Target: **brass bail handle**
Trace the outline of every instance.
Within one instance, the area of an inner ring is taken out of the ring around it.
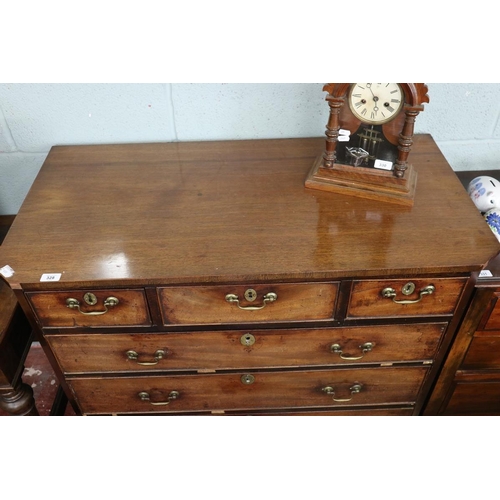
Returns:
[[[232,294],[228,294],[224,297],[226,301],[231,304],[235,304],[239,309],[247,311],[255,311],[264,309],[269,303],[275,302],[278,298],[277,294],[273,292],[269,292],[263,296],[263,304],[259,306],[241,306],[240,301],[238,295]],[[252,302],[256,299],[257,293],[252,289],[248,289],[244,295],[246,300]]]
[[[136,361],[136,365],[147,366],[153,366],[158,364],[160,360],[162,360],[166,354],[166,351],[162,349],[158,349],[154,354],[153,361],[145,362],[147,361],[138,361],[140,354],[133,350],[126,351],[127,358],[132,361]]]
[[[345,402],[349,402],[353,399],[354,395],[360,393],[363,387],[362,384],[354,384],[349,389],[351,393],[351,398],[345,399],[336,399],[335,396],[335,391],[333,387],[329,386],[322,388],[322,391],[326,393],[327,395],[332,396],[333,401],[342,403]]]
[[[340,358],[347,361],[354,361],[361,360],[364,356],[364,355],[373,350],[374,344],[371,342],[367,342],[359,346],[363,354],[357,357],[352,357],[344,355],[341,346],[338,344],[332,344],[330,348],[331,352],[339,355]]]
[[[151,398],[149,393],[144,391],[139,393],[138,392],[138,397],[143,401],[148,402],[153,406],[166,406],[170,404],[170,402],[175,400],[179,398],[180,394],[179,392],[174,390],[170,392],[167,401],[161,402],[155,402],[151,401]]]
[[[381,293],[384,298],[391,298],[394,303],[403,305],[408,304],[414,304],[420,302],[424,296],[433,294],[435,291],[434,285],[429,285],[420,290],[418,299],[410,300],[396,300],[397,293],[395,289],[390,287],[383,289]],[[409,285],[414,285],[410,283],[403,287],[403,295],[410,295],[406,290],[411,290],[412,287]]]
[[[66,303],[67,307],[71,309],[75,309],[82,314],[88,316],[96,316],[106,314],[109,310],[108,308],[114,307],[119,304],[119,300],[114,297],[109,297],[104,300],[103,306],[104,304],[104,311],[92,311],[88,312],[81,310],[80,306],[80,302],[76,299],[72,298],[67,298]]]

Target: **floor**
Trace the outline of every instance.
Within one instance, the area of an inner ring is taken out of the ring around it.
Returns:
[[[58,388],[58,382],[47,358],[38,342],[33,342],[25,363],[25,369],[22,377],[24,382],[33,388],[36,406],[40,416],[49,416]],[[75,416],[75,413],[69,403],[63,416]],[[0,410],[0,416],[7,416],[8,414]]]

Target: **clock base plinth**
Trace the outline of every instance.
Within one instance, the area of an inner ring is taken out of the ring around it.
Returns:
[[[416,188],[417,174],[410,164],[407,169],[403,178],[398,178],[394,176],[392,171],[386,171],[336,164],[331,168],[323,168],[323,156],[319,155],[315,161],[305,181],[305,187],[314,189],[387,202],[407,206],[413,206]]]

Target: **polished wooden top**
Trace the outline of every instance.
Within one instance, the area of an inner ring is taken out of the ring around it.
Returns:
[[[479,270],[499,249],[499,244],[470,200],[462,185],[429,135],[416,136],[410,159],[419,175],[414,206],[408,208],[381,202],[307,189],[304,182],[314,160],[323,150],[324,138],[181,143],[78,146],[60,146],[52,148],[0,250],[0,266],[10,265],[16,273],[8,280],[13,288],[60,288],[98,284],[104,286],[117,285],[285,280],[320,280],[340,277],[401,276],[420,274],[466,273]],[[59,283],[39,283],[43,273],[63,273]]]

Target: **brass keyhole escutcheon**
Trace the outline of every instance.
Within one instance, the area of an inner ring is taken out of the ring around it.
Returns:
[[[402,291],[403,295],[408,296],[414,293],[416,287],[414,283],[413,282],[409,282],[403,286]]]
[[[245,299],[249,302],[252,302],[256,300],[257,296],[257,292],[253,289],[249,289],[245,291],[244,295]]]
[[[246,385],[250,385],[254,383],[255,379],[255,378],[253,375],[249,374],[245,374],[241,376],[241,382]]]
[[[247,334],[242,335],[240,339],[241,344],[244,346],[250,346],[254,344],[256,340],[254,336],[252,334],[248,333],[245,333]]]
[[[89,292],[84,295],[84,302],[88,305],[92,306],[97,304],[97,298],[95,295],[95,294]]]

